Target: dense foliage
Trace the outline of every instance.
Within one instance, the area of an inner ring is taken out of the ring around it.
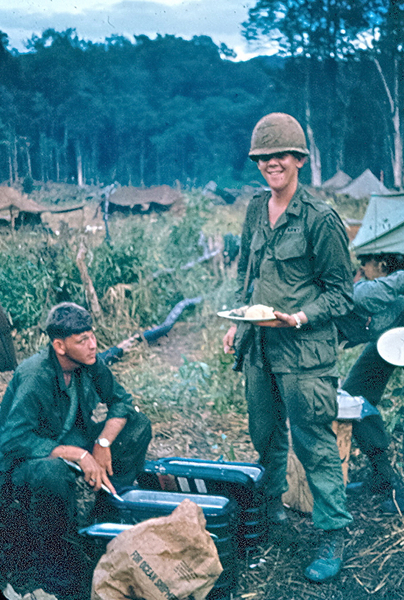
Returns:
[[[251,130],[258,118],[271,111],[288,111],[302,122],[308,134],[312,156],[312,171],[324,180],[332,176],[339,167],[355,178],[368,167],[378,176],[383,171],[386,184],[400,186],[402,182],[402,141],[401,136],[404,9],[399,0],[356,0],[352,2],[259,0],[251,10],[245,28],[245,37],[276,42],[279,48],[278,56],[256,58],[246,62],[232,62],[230,50],[215,45],[209,37],[199,36],[187,41],[172,35],[158,36],[154,41],[143,35],[136,36],[134,42],[116,35],[99,44],[80,40],[73,29],[60,32],[49,30],[29,41],[27,54],[10,51],[6,33],[0,35],[0,178],[11,182],[24,177],[27,190],[32,188],[32,180],[75,181],[79,184],[94,182],[145,185],[180,183],[201,186],[213,178],[220,185],[233,186],[256,179],[256,171],[246,158]]]
[[[89,249],[87,260],[88,271],[104,310],[116,312],[119,295],[122,310],[140,326],[149,326],[163,321],[173,306],[182,299],[195,297],[208,289],[213,290],[221,281],[214,275],[209,264],[198,264],[192,269],[181,269],[187,262],[198,259],[204,251],[199,242],[207,217],[207,208],[213,209],[209,202],[202,197],[190,194],[186,200],[185,213],[180,215],[170,213],[125,219],[112,219],[110,228],[112,243],[108,244],[100,238],[87,237],[86,242]],[[9,314],[16,329],[20,331],[37,325],[52,304],[65,300],[86,303],[84,289],[76,263],[76,258],[80,237],[79,232],[74,233],[67,227],[63,227],[58,236],[50,235],[42,230],[21,229],[11,234],[5,234],[0,240],[0,303]]]

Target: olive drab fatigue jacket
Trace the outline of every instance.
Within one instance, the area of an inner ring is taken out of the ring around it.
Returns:
[[[5,393],[0,409],[0,472],[8,469],[15,460],[23,459],[45,458],[59,445],[68,413],[70,402],[62,371],[53,349],[50,344],[47,348],[23,361],[16,370],[14,376]],[[116,381],[111,371],[98,357],[94,365],[82,367],[76,371],[78,380],[78,411],[74,426],[80,430],[89,442],[94,442],[105,424],[105,420],[114,417],[132,419],[138,419],[138,414],[133,408],[131,395]],[[105,406],[103,422],[98,418],[99,408]]]
[[[263,192],[252,199],[248,207],[241,240],[241,252],[238,268],[239,297],[244,284],[250,252],[252,253],[251,278],[254,287],[250,304],[263,304],[285,313],[292,314],[302,310],[308,316],[308,323],[300,328],[265,328],[266,351],[273,373],[298,373],[310,376],[337,375],[336,367],[337,351],[337,331],[332,319],[349,313],[353,307],[352,295],[353,281],[346,231],[337,213],[324,202],[313,197],[299,184],[295,194],[272,230],[267,213],[270,192]],[[255,355],[259,362],[258,340],[262,333],[259,327],[255,327]]]

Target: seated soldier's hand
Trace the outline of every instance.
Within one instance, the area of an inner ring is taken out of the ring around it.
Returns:
[[[92,455],[98,463],[106,472],[109,476],[113,475],[111,450],[110,447],[103,447],[96,443],[93,448]]]
[[[98,491],[101,489],[101,485],[104,484],[112,493],[116,493],[114,488],[108,477],[108,473],[112,476],[112,470],[111,453],[109,448],[102,448],[95,444],[93,451],[93,455],[89,453],[80,461],[80,465],[83,471],[85,481],[87,482],[93,487],[94,491]],[[106,464],[110,464],[110,471],[107,472]],[[107,450],[109,454],[109,460],[106,454]]]

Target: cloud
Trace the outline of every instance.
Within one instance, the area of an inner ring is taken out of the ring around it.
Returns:
[[[239,52],[246,50],[246,44],[241,35],[242,23],[248,16],[248,9],[256,3],[241,3],[236,0],[190,0],[171,4],[146,0],[123,0],[114,4],[94,5],[84,8],[85,4],[77,0],[76,7],[72,4],[71,12],[61,9],[57,12],[50,12],[48,7],[40,7],[40,0],[30,5],[30,10],[22,9],[0,9],[0,21],[2,30],[9,35],[11,45],[20,51],[24,49],[23,40],[29,39],[33,33],[40,35],[46,28],[53,28],[60,31],[70,28],[75,28],[79,36],[96,42],[101,41],[114,34],[131,36],[143,34],[153,38],[157,34],[171,34],[189,39],[196,35],[206,35],[211,37],[216,44],[224,43]]]

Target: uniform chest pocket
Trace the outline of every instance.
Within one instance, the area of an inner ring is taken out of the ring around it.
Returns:
[[[250,248],[251,252],[254,253],[261,251],[261,250],[265,244],[266,240],[265,237],[261,231],[255,231],[252,237]]]
[[[291,234],[283,237],[274,249],[275,258],[282,261],[285,260],[296,259],[305,256],[307,248],[307,242],[305,238],[301,235],[295,234]]]

